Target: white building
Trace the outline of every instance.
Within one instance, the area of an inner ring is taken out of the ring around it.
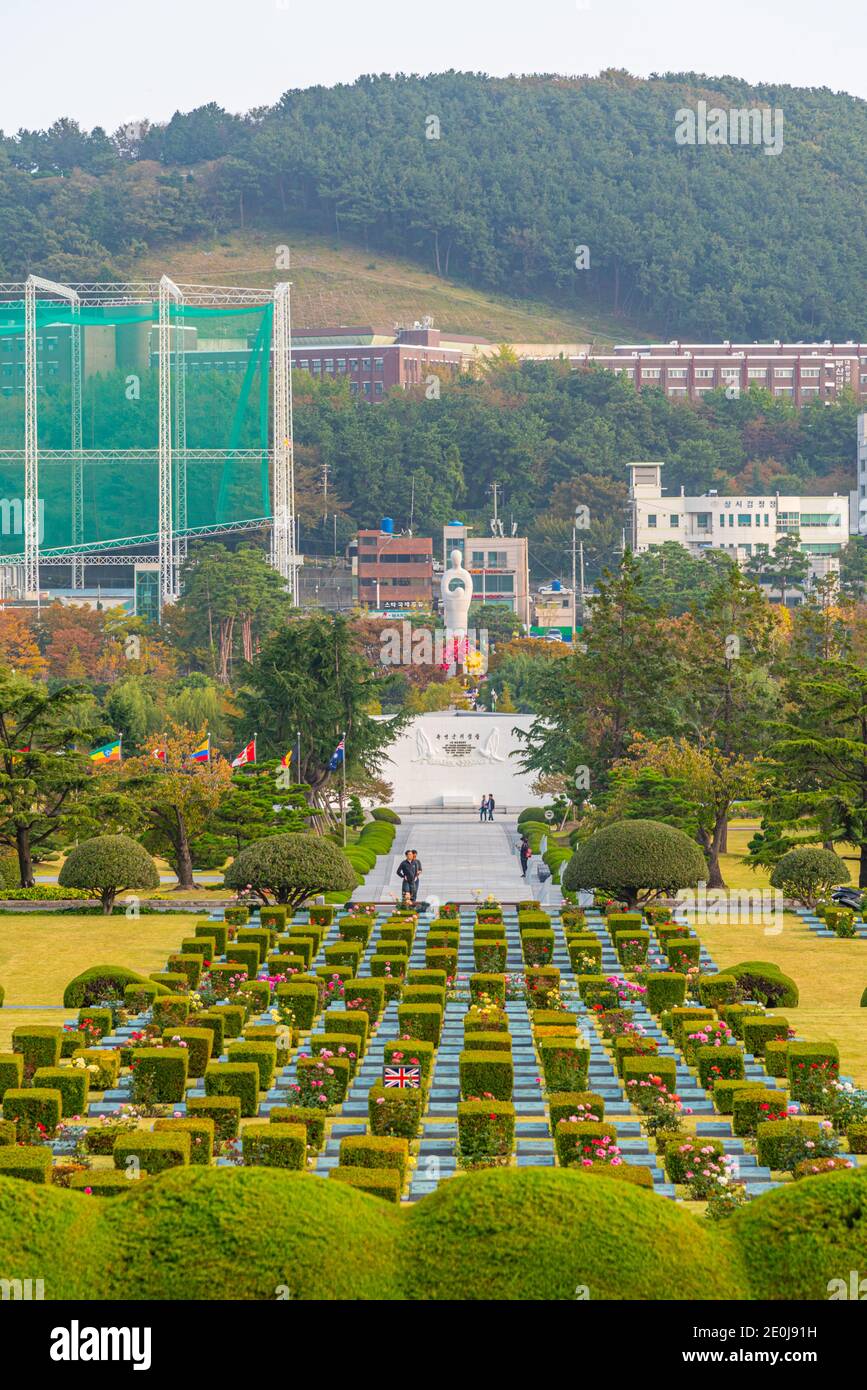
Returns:
[[[393,785],[393,806],[398,812],[441,810],[464,811],[477,809],[483,796],[492,793],[499,814],[515,814],[530,804],[546,804],[550,797],[534,795],[531,788],[537,774],[523,771],[519,761],[525,745],[516,735],[516,728],[526,732],[535,723],[535,714],[494,714],[458,711],[418,715],[400,731],[388,749],[381,775]]]
[[[761,551],[774,551],[781,536],[798,533],[803,551],[810,557],[812,575],[817,578],[839,570],[839,554],[850,535],[850,496],[720,495],[713,490],[701,496],[665,495],[661,483],[662,462],[629,463],[628,534],[631,549],[638,553],[672,540],[678,542],[695,555],[711,549],[725,551],[742,564]],[[867,438],[861,433],[863,456],[859,454],[859,482],[867,483]]]
[[[867,414],[859,414],[857,422],[857,489],[852,495],[851,530],[853,534],[867,535]]]

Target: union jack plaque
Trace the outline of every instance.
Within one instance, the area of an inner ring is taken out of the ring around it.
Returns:
[[[383,1067],[383,1083],[385,1088],[407,1088],[416,1089],[420,1088],[421,1076],[421,1066],[403,1065],[387,1066]]]

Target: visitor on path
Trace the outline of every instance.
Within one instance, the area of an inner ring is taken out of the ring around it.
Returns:
[[[417,860],[413,857],[414,851],[408,850],[397,871],[397,876],[403,880],[403,896],[404,902],[414,902],[417,892],[418,883],[417,883],[420,866],[416,867]]]
[[[488,821],[493,821],[495,804],[493,794],[488,794],[487,803],[487,817]]]
[[[519,850],[522,874],[522,878],[526,880],[527,874],[528,864],[532,854],[528,838],[526,833],[523,833],[521,839]]]
[[[487,820],[487,809],[488,805],[486,796],[484,794],[480,803],[479,814],[480,822]]]
[[[412,903],[416,902],[418,892],[420,875],[422,871],[422,867],[417,850],[414,849],[408,852],[412,857],[412,864],[415,874],[410,894]]]

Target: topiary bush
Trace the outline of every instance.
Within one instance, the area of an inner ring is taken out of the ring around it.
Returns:
[[[0,1178],[17,1178],[40,1184],[51,1183],[52,1157],[50,1149],[42,1146],[22,1146],[17,1145],[0,1147]],[[4,1261],[8,1261],[8,1244],[3,1241]]]
[[[94,965],[72,979],[64,989],[63,1002],[65,1008],[74,1008],[123,998],[127,986],[131,984],[154,987],[158,995],[171,993],[168,988],[126,967],[111,965]]]
[[[347,1185],[359,1191],[395,1204],[399,1203],[402,1184],[399,1172],[393,1167],[374,1168],[339,1164],[329,1172],[329,1177]]]
[[[819,899],[827,896],[833,886],[850,883],[850,873],[845,861],[832,851],[819,848],[801,847],[791,850],[782,856],[773,869],[770,880],[772,886],[782,890],[785,896],[799,901],[807,907],[814,907]]]
[[[368,1117],[371,1133],[379,1136],[400,1137],[411,1141],[417,1136],[423,1108],[424,1093],[421,1088],[387,1088],[377,1082],[370,1090],[368,1096]]]
[[[657,821],[636,819],[616,822],[599,830],[577,848],[562,874],[562,887],[571,891],[600,889],[634,908],[643,893],[659,891],[672,895],[681,889],[695,886],[707,877],[707,863],[698,845],[688,835],[674,827]]]
[[[245,1165],[260,1165],[295,1170],[304,1170],[307,1160],[307,1130],[303,1124],[272,1122],[246,1126],[242,1132],[242,1150]]]
[[[734,977],[737,981],[742,998],[752,999],[768,1008],[784,1008],[797,1007],[799,1000],[798,986],[773,963],[757,961],[747,961],[728,967],[719,973]]]
[[[160,1173],[169,1168],[190,1163],[191,1137],[189,1132],[181,1131],[167,1132],[135,1131],[117,1138],[113,1151],[114,1164],[116,1168],[131,1175],[143,1172],[150,1174]]]
[[[261,838],[242,850],[223,876],[228,888],[244,889],[248,884],[267,901],[267,893],[273,895],[279,904],[287,904],[294,909],[300,907],[307,899],[326,892],[352,891],[356,885],[356,875],[346,855],[326,838],[309,833],[292,833]]]
[[[132,889],[153,890],[159,887],[159,875],[153,858],[138,842],[125,835],[104,835],[85,840],[73,848],[60,870],[58,882],[60,886],[86,890],[100,899],[104,915],[111,915],[117,893]]]

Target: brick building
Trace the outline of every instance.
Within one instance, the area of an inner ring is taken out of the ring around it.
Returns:
[[[363,608],[394,612],[430,609],[432,603],[433,563],[433,539],[374,530],[360,530],[358,534],[356,563],[358,604]]]

